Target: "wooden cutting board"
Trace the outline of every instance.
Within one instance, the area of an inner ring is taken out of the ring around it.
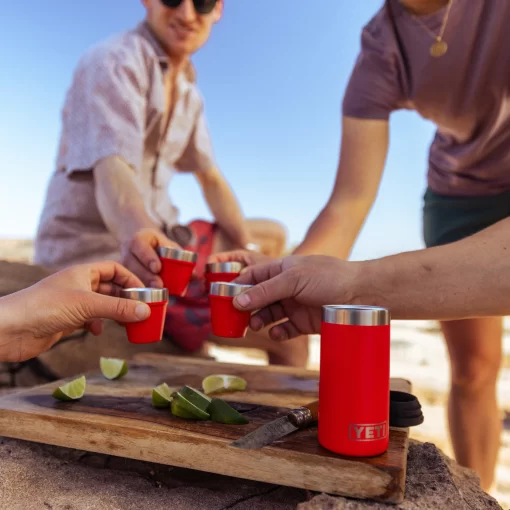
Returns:
[[[380,457],[367,459],[346,458],[327,451],[318,444],[316,427],[287,436],[284,440],[259,450],[241,450],[228,445],[232,441],[281,415],[287,410],[317,399],[318,372],[280,367],[267,367],[227,364],[204,360],[157,355],[144,355],[130,362],[128,375],[118,381],[107,381],[99,372],[87,375],[87,392],[81,401],[67,403],[57,402],[50,395],[63,381],[33,388],[0,398],[0,435],[4,436],[175,466],[357,498],[367,498],[394,503],[403,501],[409,429],[390,429],[390,449]],[[188,421],[173,417],[168,410],[158,410],[151,407],[151,389],[164,381],[173,388],[187,384],[199,388],[204,377],[215,373],[224,373],[242,376],[248,381],[248,391],[222,396],[250,419],[248,425],[225,425],[207,421]],[[392,379],[392,388],[410,392],[410,383],[402,379]]]

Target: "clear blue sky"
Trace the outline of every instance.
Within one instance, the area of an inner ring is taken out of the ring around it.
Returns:
[[[299,241],[329,195],[336,171],[340,134],[340,106],[344,89],[359,48],[359,30],[382,4],[382,0],[351,2],[336,0],[227,0],[224,18],[215,28],[211,40],[194,58],[218,161],[240,200],[246,216],[276,217],[288,226],[291,243]],[[0,96],[2,100],[0,128],[1,169],[0,174],[0,237],[26,237],[34,235],[47,182],[53,170],[60,125],[60,110],[75,65],[80,55],[88,46],[112,33],[131,28],[143,17],[144,11],[139,0],[90,0],[79,2],[25,0],[21,2],[4,2],[0,19]],[[400,112],[392,116],[391,149],[379,196],[354,250],[353,258],[368,258],[421,247],[421,206],[425,183],[427,153],[434,127],[411,112]],[[179,176],[170,184],[171,195],[181,210],[181,219],[210,216],[192,176]]]

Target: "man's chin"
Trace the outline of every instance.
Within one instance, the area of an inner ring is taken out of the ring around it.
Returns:
[[[196,51],[196,45],[190,42],[176,41],[169,41],[165,43],[168,49],[168,53],[170,57],[177,58],[184,58],[188,57]]]

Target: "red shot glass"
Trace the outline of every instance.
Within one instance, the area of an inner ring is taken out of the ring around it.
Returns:
[[[222,263],[218,262],[216,263],[207,263],[205,269],[205,276],[207,292],[210,292],[210,285],[214,282],[231,282],[240,275],[240,273],[244,266],[241,262],[226,262]]]
[[[193,273],[198,258],[198,254],[194,252],[166,247],[158,247],[157,252],[160,258],[162,266],[160,273],[164,285],[168,290],[169,295],[181,297],[185,294]]]
[[[234,297],[238,295],[252,287],[251,285],[243,285],[226,282],[212,282],[209,296],[211,312],[211,319],[212,333],[216,336],[224,338],[242,338],[245,336],[251,316],[251,312],[240,311],[235,308],[233,304]]]
[[[382,454],[387,450],[389,441],[390,354],[390,312],[384,308],[366,306],[328,305],[323,307],[320,362],[318,440],[323,447],[338,454],[355,457],[370,457]]]
[[[151,308],[151,313],[149,317],[143,321],[131,323],[125,323],[125,326],[129,342],[135,344],[145,344],[159,342],[162,338],[168,300],[168,293],[167,289],[146,288],[130,288],[120,290],[120,298],[131,299],[146,303]]]

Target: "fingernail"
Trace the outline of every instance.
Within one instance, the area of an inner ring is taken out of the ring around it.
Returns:
[[[135,313],[136,317],[140,320],[144,320],[150,316],[150,307],[143,303],[141,303],[136,306]]]
[[[155,260],[151,260],[149,264],[149,268],[153,273],[157,273],[158,269],[158,264]]]
[[[236,302],[240,307],[245,308],[249,306],[251,302],[250,296],[245,293],[242,293],[236,297]]]
[[[150,287],[153,288],[160,288],[161,286],[160,282],[157,280],[152,280],[154,281],[150,282]]]

